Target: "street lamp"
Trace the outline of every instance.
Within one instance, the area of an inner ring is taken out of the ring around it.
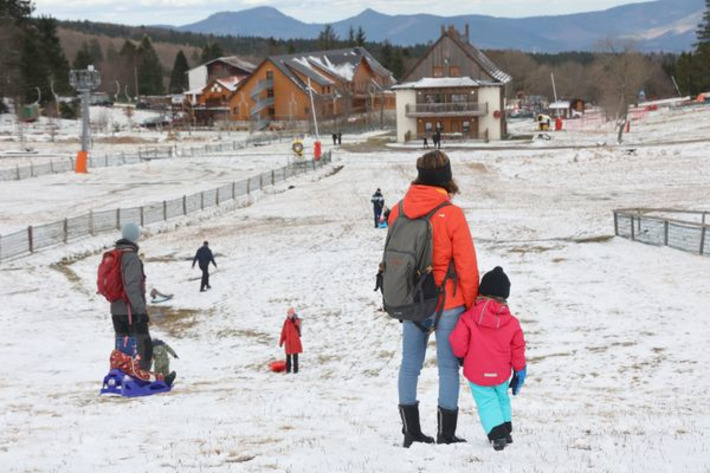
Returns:
[[[70,70],[70,84],[76,91],[81,93],[82,115],[82,149],[78,152],[75,169],[77,173],[87,173],[87,155],[89,147],[90,129],[90,115],[89,108],[91,91],[97,88],[101,83],[100,73],[94,69],[94,65],[89,65],[86,70]]]

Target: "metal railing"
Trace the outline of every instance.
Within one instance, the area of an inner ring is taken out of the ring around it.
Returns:
[[[95,168],[136,164],[146,160],[201,156],[243,149],[251,145],[269,144],[291,138],[285,138],[280,135],[261,135],[253,137],[249,137],[245,140],[178,148],[177,146],[148,148],[138,148],[136,155],[123,153],[112,155],[104,154],[103,156],[95,154],[91,155],[87,163],[89,168]],[[17,165],[13,168],[0,169],[0,181],[19,180],[51,174],[69,172],[75,170],[75,162],[73,157],[68,157],[63,160],[37,164],[32,163],[24,166]]]
[[[406,105],[406,113],[408,116],[429,115],[475,115],[473,116],[486,115],[488,112],[488,103],[466,102],[456,102],[454,103],[415,104],[410,104]]]
[[[319,169],[332,161],[332,153],[327,150],[319,160],[303,161],[280,168],[271,170],[243,180],[226,184],[219,187],[174,199],[151,203],[140,207],[124,208],[94,212],[47,224],[29,227],[25,230],[5,235],[0,235],[0,261],[26,256],[48,247],[66,243],[83,237],[118,231],[124,223],[132,222],[146,226],[207,209],[238,198],[298,175]]]
[[[615,232],[617,236],[652,245],[665,246],[701,255],[710,255],[710,245],[708,238],[710,223],[708,211],[696,211],[673,209],[658,209],[638,208],[636,209],[617,209],[613,211]]]

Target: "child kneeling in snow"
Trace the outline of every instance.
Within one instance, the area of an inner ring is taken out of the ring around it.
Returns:
[[[133,347],[129,340],[125,342],[121,342],[117,340],[117,347],[111,352],[110,359],[110,368],[119,370],[132,377],[145,382],[153,382],[157,380],[165,381],[167,385],[172,386],[176,376],[174,371],[164,376],[163,374],[151,372],[140,368],[140,356],[132,356]],[[131,337],[125,337],[127,340]]]
[[[298,363],[298,354],[302,353],[301,334],[301,320],[296,313],[294,307],[288,309],[286,320],[283,325],[279,345],[280,347],[285,345],[286,361],[286,372],[290,374],[293,365],[293,373],[298,373],[299,366]]]
[[[462,314],[450,337],[450,342],[455,356],[463,359],[464,375],[469,382],[483,428],[495,450],[503,450],[507,444],[512,443],[511,403],[507,390],[512,387],[513,395],[517,395],[523,385],[526,375],[525,343],[523,334],[519,321],[510,313],[507,303],[510,291],[510,281],[500,266],[483,275],[479,289],[479,295],[473,307]],[[513,377],[509,382],[512,367]]]

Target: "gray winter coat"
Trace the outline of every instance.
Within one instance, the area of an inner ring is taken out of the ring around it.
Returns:
[[[138,256],[138,246],[128,240],[122,239],[116,242],[116,248],[120,250],[129,250],[122,253],[121,266],[124,289],[129,301],[132,316],[140,314],[147,314],[145,291],[145,276],[142,262]],[[126,302],[121,300],[111,302],[111,315],[128,315],[128,309]]]

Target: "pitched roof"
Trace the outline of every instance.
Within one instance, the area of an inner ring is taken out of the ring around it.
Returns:
[[[228,56],[214,59],[204,64],[205,67],[215,62],[223,62],[230,65],[243,70],[249,73],[253,72],[257,66],[250,62],[245,60],[238,56]]]
[[[307,91],[307,83],[302,80],[298,74],[302,75],[319,85],[325,86],[335,84],[333,78],[340,81],[351,82],[360,63],[364,60],[377,73],[386,77],[392,77],[392,73],[385,68],[366,50],[360,47],[301,53],[286,55],[271,56],[267,58],[285,75],[300,87]]]
[[[466,40],[461,39],[459,33],[452,28],[444,31],[440,37],[404,76],[404,80],[415,70],[438,45],[445,37],[449,37],[467,56],[481,67],[483,71],[487,73],[494,81],[505,84],[511,81],[512,77],[498,68],[485,54]]]
[[[431,78],[426,77],[413,82],[407,82],[391,87],[395,90],[418,89],[441,88],[474,87],[479,87],[489,85],[499,86],[502,84],[489,81],[482,81],[473,79],[469,77],[453,77]]]

